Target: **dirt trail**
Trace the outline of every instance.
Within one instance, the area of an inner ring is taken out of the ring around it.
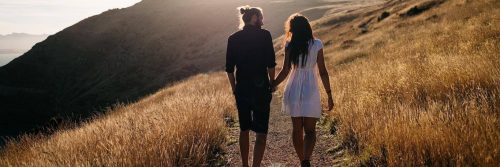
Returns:
[[[291,118],[287,115],[281,112],[281,97],[279,97],[279,93],[274,93],[271,105],[271,112],[268,136],[267,145],[262,166],[300,166],[300,163],[293,147],[291,136],[292,131]],[[338,145],[334,135],[329,134],[328,130],[320,126],[317,126],[317,141],[312,158],[312,162],[313,166],[328,166],[339,165],[343,162],[338,156],[342,154],[342,150],[335,151],[333,148]],[[241,162],[239,149],[238,138],[239,130],[237,126],[230,129],[230,140],[226,149],[227,155],[228,166],[241,166]],[[253,132],[251,132],[251,150],[252,152],[255,139]]]
[[[280,91],[273,94],[273,99],[271,105],[271,112],[267,144],[262,166],[300,166],[300,163],[293,147],[291,136],[292,131],[291,118],[287,115],[281,112],[281,103],[282,99]],[[339,146],[339,142],[336,136],[330,134],[328,129],[327,129],[319,125],[317,127],[317,140],[311,162],[313,166],[352,166],[351,162],[344,155],[344,150],[336,148]],[[381,0],[364,0],[360,1],[341,1],[342,3],[327,5],[304,9],[300,12],[309,16],[322,15],[327,11],[327,15],[332,15],[341,14],[356,9],[360,9],[369,6],[376,6],[385,2]],[[238,142],[239,128],[236,124],[236,127],[230,127],[229,140],[226,147],[226,154],[225,159],[227,162],[227,166],[241,166],[241,162]],[[251,142],[250,151],[253,152],[253,146],[255,142],[255,135],[251,132]],[[330,2],[339,2],[339,0],[330,0]],[[252,159],[252,155],[250,153],[250,159]]]

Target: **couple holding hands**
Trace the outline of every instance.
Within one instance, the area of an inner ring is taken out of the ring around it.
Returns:
[[[329,77],[324,61],[322,41],[314,38],[310,24],[307,18],[299,14],[293,14],[285,23],[285,38],[283,67],[275,78],[275,54],[271,35],[269,31],[261,28],[263,24],[263,13],[261,8],[245,6],[238,8],[240,12],[240,30],[229,37],[226,56],[226,71],[236,102],[240,127],[239,143],[243,167],[249,166],[249,130],[256,132],[256,139],[254,149],[252,166],[259,167],[265,151],[272,95],[278,85],[287,79],[283,95],[282,111],[291,116],[293,129],[292,134],[293,145],[302,166],[311,166],[310,160],[316,140],[316,122],[321,116],[322,111],[319,88],[317,81],[316,69],[318,69],[324,87],[328,96],[328,110],[332,109],[334,105],[329,81]]]

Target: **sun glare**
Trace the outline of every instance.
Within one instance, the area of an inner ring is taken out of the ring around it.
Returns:
[[[141,0],[49,0],[18,0],[14,1],[8,0],[0,0],[0,28],[0,34],[9,34],[15,32],[20,32],[36,34],[52,34],[81,20],[87,17],[101,13],[109,9],[118,8],[122,8],[130,6],[140,1]]]

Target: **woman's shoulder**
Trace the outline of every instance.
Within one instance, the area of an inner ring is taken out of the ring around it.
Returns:
[[[321,39],[315,38],[314,41],[316,43],[322,44],[322,40]]]
[[[320,48],[324,47],[323,46],[323,44],[321,40],[317,38],[314,39],[314,44],[312,45],[318,46]]]

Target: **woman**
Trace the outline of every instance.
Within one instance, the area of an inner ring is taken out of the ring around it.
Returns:
[[[316,140],[316,135],[315,126],[317,121],[320,117],[322,112],[320,99],[320,95],[315,70],[317,65],[325,89],[328,96],[328,110],[332,109],[334,105],[330,86],[328,73],[325,66],[323,54],[323,46],[321,41],[313,37],[312,29],[307,18],[299,14],[291,15],[285,24],[285,31],[286,35],[285,42],[285,56],[283,66],[274,83],[274,86],[279,85],[287,76],[291,72],[284,91],[282,110],[292,117],[293,131],[292,135],[294,147],[301,162],[301,166],[310,166],[310,160]]]

